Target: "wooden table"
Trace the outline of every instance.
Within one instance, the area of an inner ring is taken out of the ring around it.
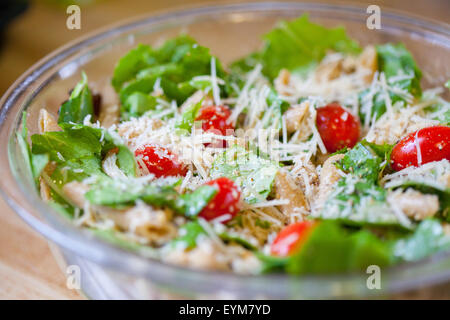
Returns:
[[[138,14],[177,7],[210,3],[222,3],[231,1],[195,0],[191,1],[183,0],[137,0],[133,1],[111,0],[103,0],[86,7],[82,7],[82,21],[81,30],[68,30],[65,26],[67,15],[63,6],[48,5],[48,1],[34,1],[28,11],[12,23],[6,34],[0,54],[0,95],[4,93],[17,77],[42,57],[67,42],[95,29]],[[66,288],[64,274],[59,268],[53,257],[46,241],[22,222],[0,198],[0,299],[78,299],[83,298],[76,292]],[[421,15],[443,20],[448,22],[449,2],[445,0],[421,1],[406,1],[402,0],[380,1],[369,0],[368,4],[378,4],[382,7],[388,3],[392,7],[420,13]],[[426,295],[421,297],[430,297]]]

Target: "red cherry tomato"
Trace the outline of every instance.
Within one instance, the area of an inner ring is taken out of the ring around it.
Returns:
[[[400,140],[394,147],[391,154],[391,165],[394,170],[398,171],[410,166],[418,166],[418,150],[420,150],[421,162],[423,164],[430,162],[446,159],[450,161],[450,127],[444,126],[432,126],[434,127],[423,128],[412,133]]]
[[[233,181],[225,177],[222,177],[208,182],[207,181],[206,185],[215,186],[218,190],[214,197],[209,203],[199,214],[199,216],[209,221],[222,215],[229,214],[230,218],[221,222],[225,223],[231,220],[239,211],[239,206],[240,192],[238,188]]]
[[[360,133],[360,124],[358,119],[338,104],[337,103],[333,103],[317,109],[316,124],[322,140],[328,152],[331,153],[346,147],[352,148],[358,141]]]
[[[176,155],[172,153],[167,149],[163,147],[156,145],[144,145],[135,151],[135,158],[141,158],[142,162],[138,161],[138,164],[141,169],[143,169],[141,163],[143,162],[150,173],[154,174],[157,178],[161,177],[174,176],[183,176],[187,174],[187,169],[178,159]]]
[[[317,223],[310,221],[304,221],[291,224],[287,226],[279,232],[277,236],[273,242],[271,246],[271,254],[283,257],[288,256],[294,253],[299,250],[301,246],[305,241],[310,233]]]
[[[218,135],[231,135],[233,127],[231,123],[226,123],[231,113],[230,109],[226,106],[217,106],[213,105],[211,106],[206,106],[201,108],[197,117],[195,120],[198,121],[202,121],[202,128],[204,132],[210,132],[214,133]],[[213,147],[226,147],[226,141],[217,141]]]

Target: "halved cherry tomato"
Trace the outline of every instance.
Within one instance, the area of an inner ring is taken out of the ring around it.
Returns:
[[[199,216],[209,221],[222,215],[229,214],[230,218],[222,221],[222,223],[225,223],[232,219],[239,211],[239,206],[240,192],[238,188],[233,181],[225,177],[222,177],[208,182],[207,181],[206,185],[215,186],[218,190],[214,197],[209,203],[199,214]]]
[[[293,223],[287,226],[279,232],[277,236],[273,242],[271,246],[271,254],[283,257],[288,256],[298,251],[307,238],[310,233],[316,225],[317,222],[307,221]]]
[[[360,134],[360,124],[358,118],[353,115],[338,104],[336,102],[317,109],[316,124],[322,140],[328,152],[331,153],[346,147],[352,148],[358,141]]]
[[[141,158],[146,167],[150,173],[154,174],[157,178],[161,177],[174,176],[184,176],[187,172],[187,168],[179,161],[177,156],[167,149],[163,147],[156,145],[153,144],[149,145],[145,145],[139,148],[135,152],[135,157]],[[139,167],[143,169],[141,164],[142,163],[138,162]]]
[[[416,131],[408,135],[399,141],[394,147],[391,154],[391,165],[394,170],[398,171],[410,166],[418,166],[418,150],[420,150],[421,162],[423,164],[430,162],[446,159],[450,161],[450,127],[444,126],[434,126],[432,127],[424,128]]]
[[[211,106],[206,106],[201,108],[197,117],[195,120],[198,121],[202,121],[202,128],[204,132],[210,132],[214,133],[218,135],[231,135],[233,127],[232,124],[227,122],[228,119],[231,114],[230,109],[226,106],[217,106],[213,105]],[[226,147],[226,141],[219,141],[213,146],[220,147]]]

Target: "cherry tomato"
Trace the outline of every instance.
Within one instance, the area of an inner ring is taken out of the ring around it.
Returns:
[[[360,133],[360,124],[358,118],[353,115],[338,104],[336,102],[317,109],[316,125],[322,140],[328,152],[331,153],[346,147],[352,148],[358,141]]]
[[[305,241],[310,233],[317,223],[310,221],[303,221],[294,223],[287,226],[279,232],[277,236],[273,242],[271,246],[271,254],[284,257],[292,254],[299,250],[301,246]]]
[[[410,166],[418,166],[418,148],[420,151],[422,165],[423,164],[430,162],[446,159],[450,161],[450,127],[444,126],[434,126],[432,127],[424,128],[416,131],[408,135],[399,141],[394,147],[391,154],[391,165],[394,170],[398,171]]]
[[[231,135],[233,127],[231,123],[226,123],[231,113],[230,109],[226,106],[217,106],[213,105],[211,106],[206,106],[201,108],[197,117],[195,120],[198,121],[202,121],[202,128],[204,132],[212,132],[218,135]],[[218,141],[216,147],[220,147],[221,146],[226,147],[226,141]]]
[[[165,148],[160,146],[151,144],[152,145],[145,145],[139,148],[135,152],[135,157],[140,158],[147,168],[149,172],[155,175],[155,177],[180,176],[178,175],[184,176],[187,172],[187,168],[179,161],[177,156]],[[143,169],[140,160],[138,164],[141,169]]]
[[[239,211],[239,206],[240,192],[238,188],[233,181],[225,177],[222,177],[208,182],[207,181],[206,185],[215,186],[218,190],[207,206],[199,213],[199,216],[209,221],[222,215],[229,214],[230,218],[221,222],[225,223],[231,220]]]

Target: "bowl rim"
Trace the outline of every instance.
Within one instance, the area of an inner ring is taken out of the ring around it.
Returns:
[[[96,238],[70,223],[69,232],[63,232],[42,222],[31,214],[12,198],[1,180],[0,193],[13,210],[34,229],[59,246],[87,259],[132,275],[142,276],[165,284],[174,282],[174,274],[183,279],[188,279],[192,282],[201,281],[206,284],[205,290],[217,283],[229,284],[228,288],[240,288],[254,284],[267,284],[276,282],[287,291],[290,282],[315,283],[323,282],[327,283],[346,280],[352,281],[361,279],[361,274],[315,275],[307,275],[295,278],[286,274],[254,275],[250,276],[228,272],[196,270],[166,263],[158,260],[143,257]],[[84,47],[143,26],[151,26],[172,19],[202,17],[216,12],[231,13],[252,11],[259,13],[274,9],[279,10],[300,9],[306,11],[334,11],[361,15],[361,6],[349,5],[334,5],[322,3],[264,2],[251,2],[236,4],[197,6],[189,9],[168,10],[149,15],[145,15],[124,20],[91,32],[66,44],[46,56],[31,67],[15,81],[0,100],[0,128],[4,127],[5,119],[10,118],[9,111],[19,100],[29,86],[46,72]],[[383,9],[382,18],[429,30],[450,39],[450,24],[421,18],[416,16]],[[421,261],[391,267],[385,272],[394,276],[403,274],[407,268],[418,267],[450,258],[450,252],[442,252]],[[398,283],[397,290],[414,287],[424,280],[416,278],[404,283]],[[52,215],[56,212],[41,200],[34,204],[39,212],[49,211]],[[435,282],[450,277],[450,271],[445,275],[430,275],[428,281],[433,278]],[[22,193],[27,190],[22,181],[18,180],[16,171],[14,175]],[[8,152],[13,150],[13,134],[9,132]],[[13,170],[15,165],[10,158],[8,169]],[[65,222],[53,221],[66,228],[69,224]],[[20,121],[20,115],[14,114],[16,121]]]

